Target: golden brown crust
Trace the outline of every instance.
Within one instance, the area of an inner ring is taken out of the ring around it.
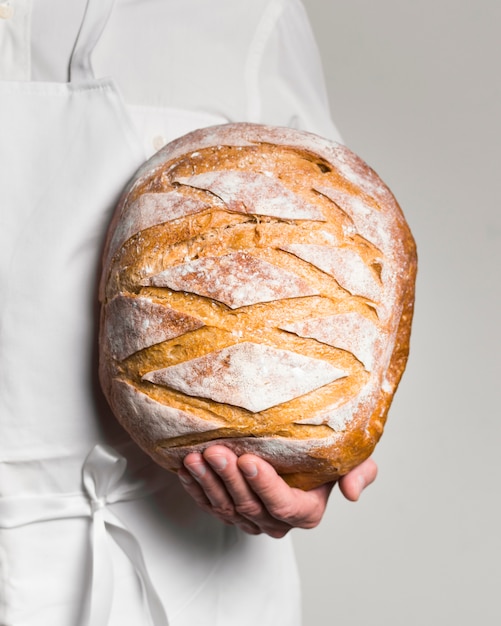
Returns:
[[[109,230],[100,289],[102,307],[100,377],[114,414],[137,442],[161,465],[175,471],[189,450],[201,450],[213,441],[223,442],[238,453],[253,452],[270,461],[290,484],[306,489],[339,477],[369,456],[382,433],[388,410],[408,357],[417,257],[413,237],[391,192],[365,163],[345,147],[301,131],[247,124],[233,124],[196,131],[168,145],[142,167],[122,197]]]

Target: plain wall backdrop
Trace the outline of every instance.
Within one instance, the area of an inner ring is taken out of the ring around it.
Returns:
[[[501,540],[500,465],[501,433],[501,98],[500,45],[501,4],[500,0],[305,0],[323,61],[333,117],[347,144],[370,164],[393,190],[413,231],[418,246],[419,272],[410,361],[389,414],[386,431],[374,454],[380,468],[378,479],[356,504],[345,502],[336,489],[320,528],[310,531],[293,531],[303,581],[305,626],[499,626],[501,622]]]

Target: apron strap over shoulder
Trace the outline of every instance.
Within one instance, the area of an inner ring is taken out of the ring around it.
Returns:
[[[99,41],[113,9],[115,0],[87,0],[87,3],[82,23],[77,38],[70,61],[69,72],[70,82],[80,82],[94,79],[94,72],[92,67],[91,58],[92,52]]]

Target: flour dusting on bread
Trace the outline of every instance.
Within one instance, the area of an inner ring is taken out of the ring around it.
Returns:
[[[268,460],[291,485],[306,489],[340,477],[370,455],[383,431],[388,410],[407,362],[413,308],[416,259],[415,243],[396,200],[378,175],[348,148],[311,134],[291,129],[251,124],[229,124],[195,131],[168,144],[142,166],[124,192],[111,223],[104,253],[101,283],[100,377],[103,389],[118,420],[144,450],[165,468],[176,472],[188,452],[222,442],[238,454],[253,452]]]

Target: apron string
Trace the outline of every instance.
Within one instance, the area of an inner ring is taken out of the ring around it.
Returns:
[[[153,626],[169,626],[165,610],[149,575],[139,542],[107,505],[142,498],[152,491],[141,481],[131,485],[122,481],[127,461],[111,447],[98,444],[89,453],[83,465],[82,474],[84,493],[76,494],[51,494],[27,497],[11,496],[0,497],[0,529],[10,529],[30,524],[80,517],[91,517],[90,535],[92,566],[87,585],[82,626],[107,626],[109,619],[113,596],[113,580],[114,576],[112,558],[108,548],[110,535],[130,561],[141,584],[143,593]]]
[[[115,0],[87,0],[85,12],[75,44],[70,61],[69,68],[69,78],[70,82],[82,82],[94,79],[94,72],[92,67],[91,58],[92,52],[99,41],[113,9]]]
[[[111,559],[107,545],[107,531],[130,560],[141,583],[154,626],[168,626],[168,620],[161,601],[149,576],[140,546],[137,540],[112,511],[105,505],[123,498],[120,492],[120,481],[126,469],[126,460],[110,447],[98,445],[89,454],[83,466],[83,484],[91,505],[92,525],[92,579],[88,588],[88,594],[84,624],[91,626],[106,626],[110,615],[113,593],[113,572]]]

